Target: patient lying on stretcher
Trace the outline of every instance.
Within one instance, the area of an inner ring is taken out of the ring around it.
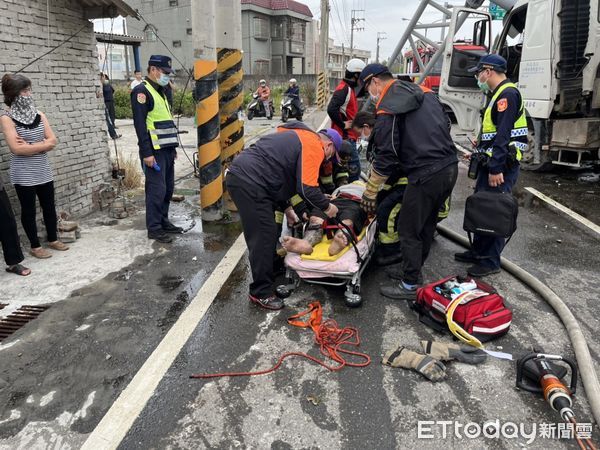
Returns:
[[[365,187],[364,183],[358,182],[353,183],[341,186],[334,191],[332,195],[332,202],[338,209],[338,213],[336,219],[346,225],[353,231],[356,237],[361,233],[368,215],[361,208],[360,203]],[[323,231],[323,224],[326,220],[326,216],[321,210],[312,210],[309,219],[309,223],[305,232],[303,239],[295,238],[291,236],[284,236],[282,240],[282,246],[289,252],[304,254],[311,254],[315,245],[322,241]],[[349,244],[348,230],[342,229],[336,231],[327,251],[330,256],[337,255]]]

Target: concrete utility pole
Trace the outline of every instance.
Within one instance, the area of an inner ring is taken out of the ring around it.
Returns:
[[[320,55],[321,67],[320,72],[328,73],[328,55],[329,33],[329,14],[330,8],[328,0],[321,0],[320,11],[321,9],[321,18],[319,39],[320,51]]]
[[[361,31],[365,29],[356,26],[359,22],[366,20],[363,18],[357,18],[355,15],[356,12],[364,12],[364,10],[353,10],[355,9],[351,10],[351,29],[350,52],[350,59],[352,59],[354,55],[353,54],[354,46],[353,48],[354,31]]]
[[[329,25],[329,13],[330,9],[328,0],[321,0],[321,18],[319,39],[320,51],[320,70],[317,77],[317,85],[316,87],[317,93],[316,97],[317,101],[317,106],[322,109],[326,106],[329,88],[328,63]]]
[[[243,101],[242,39],[242,27],[241,2],[237,0],[219,0],[216,9],[216,36],[220,126],[221,160],[224,169],[244,147],[244,122],[239,120],[238,113],[242,107]],[[231,210],[235,210],[235,206],[229,197],[224,186],[224,193],[225,207]]]
[[[385,32],[377,32],[377,39],[376,58],[376,63],[379,63],[380,47],[380,41],[383,40],[387,39],[387,33]]]
[[[222,204],[223,186],[221,156],[219,108],[216,41],[215,37],[216,11],[216,0],[191,0],[192,19],[194,71],[195,86],[194,95],[196,102],[196,119],[198,138],[198,157],[200,169],[200,201],[202,209],[202,220],[209,221],[214,221],[222,218]]]

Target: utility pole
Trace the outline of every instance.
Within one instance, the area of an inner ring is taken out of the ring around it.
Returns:
[[[198,141],[198,156],[200,176],[200,202],[202,209],[202,220],[209,221],[219,220],[223,217],[222,208],[223,182],[222,173],[219,110],[217,60],[216,43],[216,0],[192,0],[191,4],[192,20],[192,34],[195,84],[194,95],[196,102],[196,118]]]
[[[380,41],[383,40],[387,39],[386,35],[388,34],[384,32],[377,32],[377,40],[376,59],[375,63],[379,63],[380,47]]]
[[[126,78],[129,84],[130,74],[130,66],[129,51],[129,47],[128,45],[124,45],[124,56],[126,68]],[[123,20],[123,34],[126,35],[128,34],[127,29],[126,19],[124,17]]]
[[[328,55],[329,33],[329,14],[330,8],[328,0],[321,0],[321,18],[319,38],[321,68],[320,72],[327,72],[328,66]]]
[[[240,0],[218,0],[216,8],[216,39],[220,127],[221,161],[224,170],[238,153],[244,148],[244,122],[239,120],[238,113],[242,107],[243,101],[242,37],[241,6]],[[224,206],[230,210],[236,210],[235,205],[231,200],[224,185]]]
[[[318,74],[316,90],[317,90],[317,104],[319,108],[324,108],[327,102],[328,90],[329,85],[328,64],[329,60],[328,56],[329,34],[329,16],[330,8],[328,0],[321,0],[320,9],[321,7],[321,17],[319,38],[320,52],[320,70]]]
[[[366,19],[362,18],[357,18],[355,14],[355,13],[360,12],[364,12],[364,10],[353,10],[355,9],[351,10],[351,29],[350,52],[350,59],[354,58],[353,57],[353,52],[354,48],[353,45],[354,31],[361,31],[365,29],[363,28],[357,27],[357,24]]]

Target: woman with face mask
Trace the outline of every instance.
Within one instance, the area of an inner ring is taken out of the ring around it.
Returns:
[[[36,196],[39,201],[42,211],[48,239],[48,246],[55,250],[63,251],[68,250],[68,246],[58,240],[53,175],[48,154],[57,145],[57,140],[44,114],[35,108],[30,79],[20,75],[6,74],[2,79],[2,90],[4,101],[8,108],[0,117],[1,128],[11,153],[10,172],[10,179],[15,188],[21,207],[21,221],[31,245],[30,253],[37,258],[48,258],[53,255],[46,249],[42,247],[38,237],[36,219]]]

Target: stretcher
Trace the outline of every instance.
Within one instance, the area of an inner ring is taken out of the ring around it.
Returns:
[[[336,256],[329,256],[327,250],[330,240],[325,236],[322,242],[315,246],[312,255],[301,255],[294,253],[288,253],[285,257],[284,261],[286,268],[286,284],[277,287],[277,295],[283,298],[288,297],[299,285],[301,281],[313,284],[332,286],[347,286],[344,296],[346,305],[353,307],[361,306],[362,298],[360,294],[361,284],[361,277],[369,262],[375,249],[377,224],[373,217],[357,238],[359,240],[350,239],[349,245]]]

